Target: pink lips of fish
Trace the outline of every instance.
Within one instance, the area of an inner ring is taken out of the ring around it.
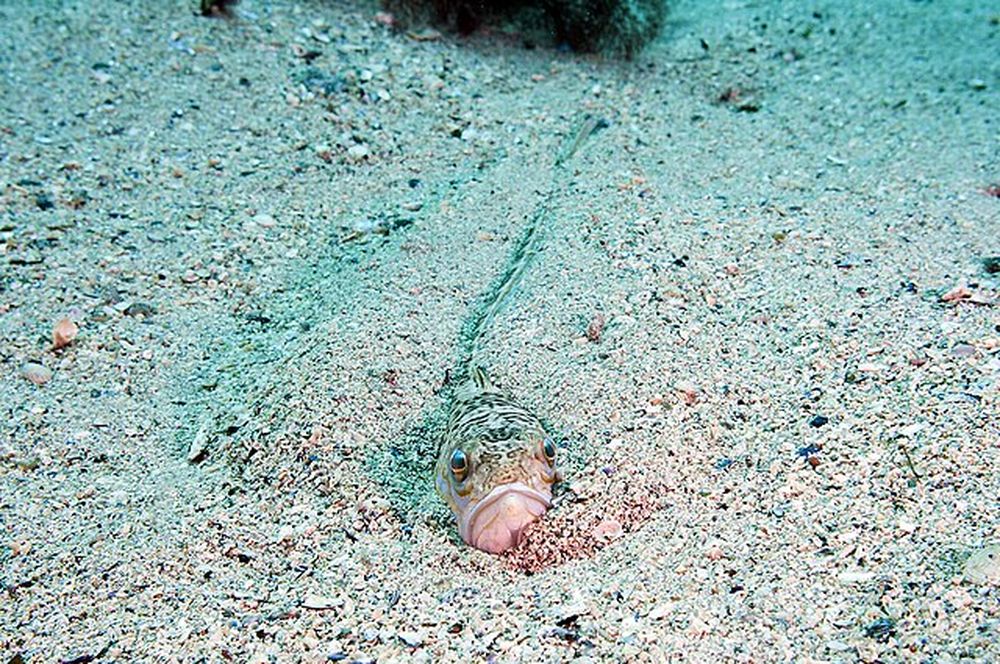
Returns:
[[[544,493],[533,489],[521,482],[498,485],[486,496],[459,517],[459,529],[463,540],[474,547],[493,554],[500,553],[517,545],[520,541],[526,528],[540,518],[551,505],[551,493],[546,486]]]

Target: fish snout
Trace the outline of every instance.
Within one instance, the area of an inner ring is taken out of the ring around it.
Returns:
[[[460,530],[463,538],[468,544],[487,552],[496,554],[516,546],[521,540],[525,529],[540,518],[549,509],[551,496],[549,492],[542,493],[521,483],[497,486],[470,511],[462,521]]]

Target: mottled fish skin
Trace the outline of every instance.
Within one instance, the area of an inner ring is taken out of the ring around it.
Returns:
[[[552,484],[556,481],[555,446],[536,417],[492,384],[482,369],[473,367],[467,382],[457,389],[437,462],[436,488],[457,516],[461,537],[469,544],[493,554],[517,545],[525,528],[540,517],[550,506]]]

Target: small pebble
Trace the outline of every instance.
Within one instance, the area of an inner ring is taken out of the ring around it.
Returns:
[[[976,348],[969,344],[961,343],[954,346],[951,350],[952,355],[962,358],[974,356],[976,353]]]
[[[36,198],[35,202],[37,207],[41,210],[45,211],[53,208],[55,204],[52,199],[48,194],[39,194]]]
[[[1000,544],[994,544],[974,552],[965,563],[964,570],[964,579],[972,583],[982,585],[989,584],[1000,585]]]
[[[821,427],[828,423],[829,419],[822,415],[816,415],[810,419],[809,423],[811,427],[817,428]]]
[[[356,144],[347,149],[347,154],[348,158],[356,162],[365,159],[369,154],[369,149],[367,145],[363,144]]]
[[[414,648],[420,647],[423,643],[423,638],[419,633],[415,632],[404,631],[397,634],[398,638],[406,645],[409,647]]]
[[[597,343],[600,341],[602,332],[605,325],[605,317],[600,313],[596,313],[592,318],[586,330],[586,335],[588,340],[593,343]]]
[[[126,316],[141,316],[148,317],[154,314],[155,310],[153,306],[142,302],[136,302],[129,305],[124,312]]]
[[[52,336],[53,349],[59,349],[64,347],[71,343],[77,336],[79,329],[76,323],[68,318],[63,318],[54,325]]]
[[[303,601],[303,606],[308,609],[317,610],[325,610],[337,608],[343,604],[342,600],[313,594],[307,594]]]
[[[881,618],[869,624],[865,629],[865,635],[870,638],[876,639],[880,642],[887,642],[889,638],[895,634],[895,621],[888,618]]]
[[[622,534],[622,525],[617,519],[606,519],[597,525],[592,532],[592,536],[601,540],[608,540],[616,538]]]
[[[48,368],[36,363],[26,363],[21,370],[22,376],[31,382],[36,385],[43,385],[51,380],[53,372]]]
[[[958,286],[953,288],[940,297],[941,301],[948,302],[957,302],[971,297],[972,291],[964,286]]]
[[[207,423],[203,423],[199,428],[194,437],[189,447],[187,459],[191,463],[195,463],[204,458],[208,444],[209,430]]]
[[[277,222],[275,218],[271,215],[267,214],[257,214],[253,219],[256,224],[263,228],[272,228],[276,226]]]

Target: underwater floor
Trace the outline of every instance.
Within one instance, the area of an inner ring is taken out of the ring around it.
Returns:
[[[230,19],[201,17],[192,0],[108,2],[0,4],[0,583],[0,662],[181,661],[763,662],[988,661],[1000,659],[1000,312],[1000,14],[992,2],[682,0],[672,3],[663,35],[631,63],[522,46],[517,36],[498,28],[467,37],[392,30],[374,2],[243,0]],[[464,333],[531,220],[538,221],[538,252],[481,341],[490,375],[555,431],[564,479],[553,508],[514,551],[497,557],[465,546],[434,488],[433,466]],[[563,166],[556,161],[586,116],[604,121]]]

